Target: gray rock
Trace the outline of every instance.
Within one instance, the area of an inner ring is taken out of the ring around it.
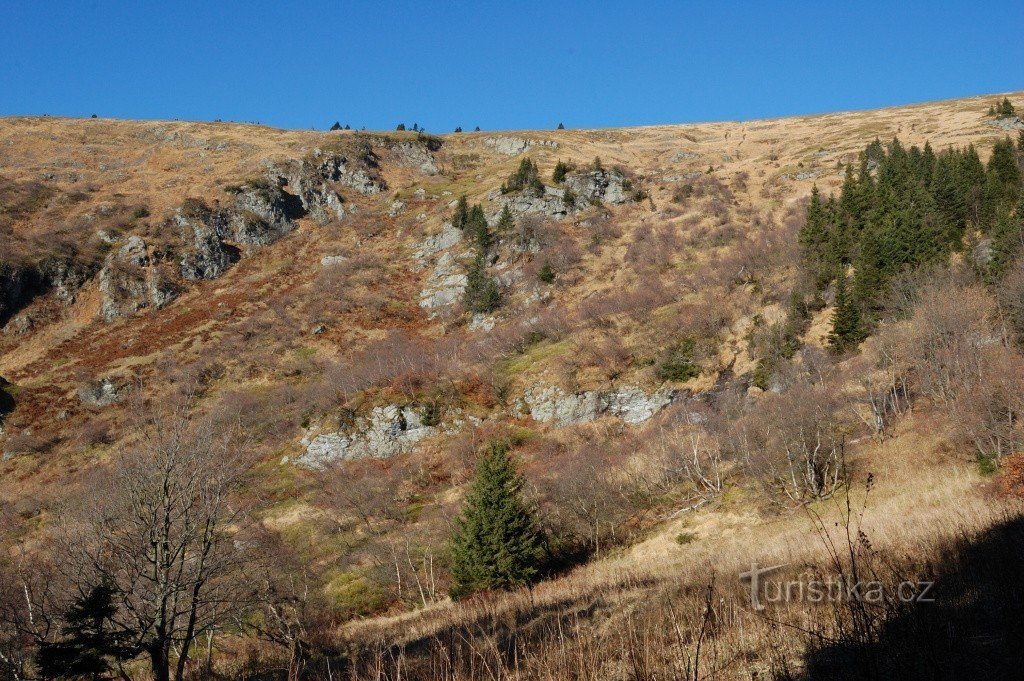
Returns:
[[[484,144],[495,150],[496,152],[512,156],[523,153],[534,147],[544,147],[552,149],[556,149],[559,145],[551,140],[539,139],[529,139],[513,136],[501,136],[499,137],[488,137],[484,139]]]
[[[177,289],[152,262],[145,241],[134,234],[116,251],[108,255],[99,274],[99,286],[101,297],[100,315],[108,323],[118,317],[128,317],[147,307],[162,308],[177,296]]]
[[[386,458],[410,451],[416,443],[437,431],[436,427],[423,425],[417,410],[409,406],[389,405],[385,407],[375,407],[367,417],[359,419],[353,428],[346,432],[319,433],[314,430],[307,434],[302,443],[306,449],[305,454],[298,458],[296,463],[309,468],[322,469],[335,462],[365,458]]]
[[[339,265],[345,262],[348,259],[342,255],[328,255],[321,258],[320,262],[322,267],[330,267]]]
[[[566,393],[555,385],[544,388],[526,390],[523,401],[533,419],[543,423],[552,423],[560,427],[592,421],[604,415],[615,416],[630,424],[642,423],[672,402],[671,391],[659,390],[649,395],[637,387],[627,386],[607,391],[589,391],[581,393]]]
[[[463,238],[462,231],[449,223],[445,227],[442,231],[434,235],[428,236],[413,254],[414,258],[421,262],[421,266],[424,261],[440,252],[448,249],[460,242]]]
[[[476,331],[478,330],[489,331],[494,328],[496,321],[494,317],[480,313],[473,315],[467,327],[468,331]]]
[[[580,198],[590,201],[596,200],[616,204],[621,204],[627,202],[629,198],[626,188],[626,179],[619,171],[603,169],[568,174],[564,182],[565,187],[571,189]]]
[[[427,145],[411,141],[404,141],[396,143],[392,148],[399,164],[415,168],[426,175],[436,175],[439,171],[433,155]]]
[[[275,241],[294,229],[294,225],[289,215],[289,198],[279,185],[268,180],[249,182],[236,193],[234,209],[227,219],[227,230],[235,242],[249,246],[265,245]]]
[[[1018,116],[1007,116],[998,118],[989,122],[989,125],[994,126],[1006,131],[1010,132],[1024,129],[1024,121]]]
[[[420,295],[420,307],[430,310],[457,302],[462,297],[467,281],[467,276],[451,254],[446,252],[437,261]]]
[[[104,378],[79,388],[77,392],[77,396],[82,404],[94,407],[103,407],[108,406],[118,401],[121,397],[119,388],[108,378]]]
[[[204,214],[187,214],[180,209],[173,219],[182,232],[182,240],[186,245],[180,260],[180,271],[183,278],[187,280],[214,279],[220,277],[234,261],[233,253],[223,244],[211,212]]]

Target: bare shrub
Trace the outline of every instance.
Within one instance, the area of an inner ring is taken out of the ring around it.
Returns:
[[[765,393],[751,409],[727,429],[726,436],[729,449],[746,462],[749,468],[766,489],[778,495],[776,499],[800,504],[832,496],[845,479],[843,452],[845,435],[845,424],[838,414],[840,401],[834,388],[801,380],[781,394]]]

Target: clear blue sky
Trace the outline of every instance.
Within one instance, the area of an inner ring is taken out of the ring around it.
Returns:
[[[448,1],[304,2],[297,0],[120,1],[7,0],[0,11],[0,115],[43,114],[78,116],[244,120],[291,128],[327,127],[334,121],[372,129],[392,129],[397,122],[418,123],[432,131],[447,132],[457,125],[488,129],[608,126],[755,118],[880,106],[1024,88],[1024,0],[908,2],[869,0],[802,2],[769,1],[587,2]]]

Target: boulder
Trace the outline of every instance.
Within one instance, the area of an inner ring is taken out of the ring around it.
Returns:
[[[251,246],[265,245],[275,241],[294,229],[292,218],[302,213],[296,210],[295,198],[287,194],[278,184],[265,180],[249,182],[236,191],[234,210],[229,213],[226,229],[231,239],[240,244]]]
[[[1011,132],[1019,130],[1024,130],[1024,121],[1018,116],[1003,116],[989,122],[990,125],[997,127],[1008,132]]]
[[[81,387],[77,391],[77,395],[81,403],[87,406],[94,407],[105,407],[118,401],[121,397],[119,388],[108,378],[104,378],[97,381],[93,382]]]

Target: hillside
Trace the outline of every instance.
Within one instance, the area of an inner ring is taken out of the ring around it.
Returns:
[[[1022,300],[1020,179],[1024,122],[987,113],[1002,94],[884,109],[769,120],[612,129],[454,133],[286,131],[244,124],[28,118],[0,118],[0,542],[6,555],[0,597],[17,592],[24,569],[68,580],[59,549],[102,497],[125,452],[159,447],[167,413],[210,425],[203,441],[210,452],[230,430],[241,458],[229,527],[239,546],[261,546],[247,564],[247,613],[209,623],[207,667],[190,661],[195,678],[326,678],[331,662],[354,678],[831,678],[851,655],[873,661],[867,679],[908,671],[893,659],[928,657],[921,640],[964,653],[935,664],[976,665],[990,645],[1009,663],[1017,597],[982,617],[985,601],[1019,565],[1020,424]],[[448,539],[483,447],[507,442],[525,479],[524,490],[554,548],[536,587],[452,602]],[[881,149],[895,138],[917,159],[927,142],[929,209],[919,222],[946,235],[938,253],[908,257],[874,284],[864,276],[868,237],[814,260],[813,225],[818,196],[855,201],[853,173],[884,175],[902,149]],[[922,612],[895,600],[874,607],[777,603],[769,616],[750,608],[738,573],[784,563],[794,575],[855,571],[892,581],[931,579],[947,597],[979,575],[974,598]],[[953,198],[965,216],[956,230],[940,224],[939,160],[971,145],[984,165],[978,186]],[[25,632],[0,626],[4,662],[24,653]],[[839,341],[849,273],[859,325]],[[1017,184],[996,183],[1003,151],[1017,164]],[[963,622],[964,631],[939,633],[942,618]]]

